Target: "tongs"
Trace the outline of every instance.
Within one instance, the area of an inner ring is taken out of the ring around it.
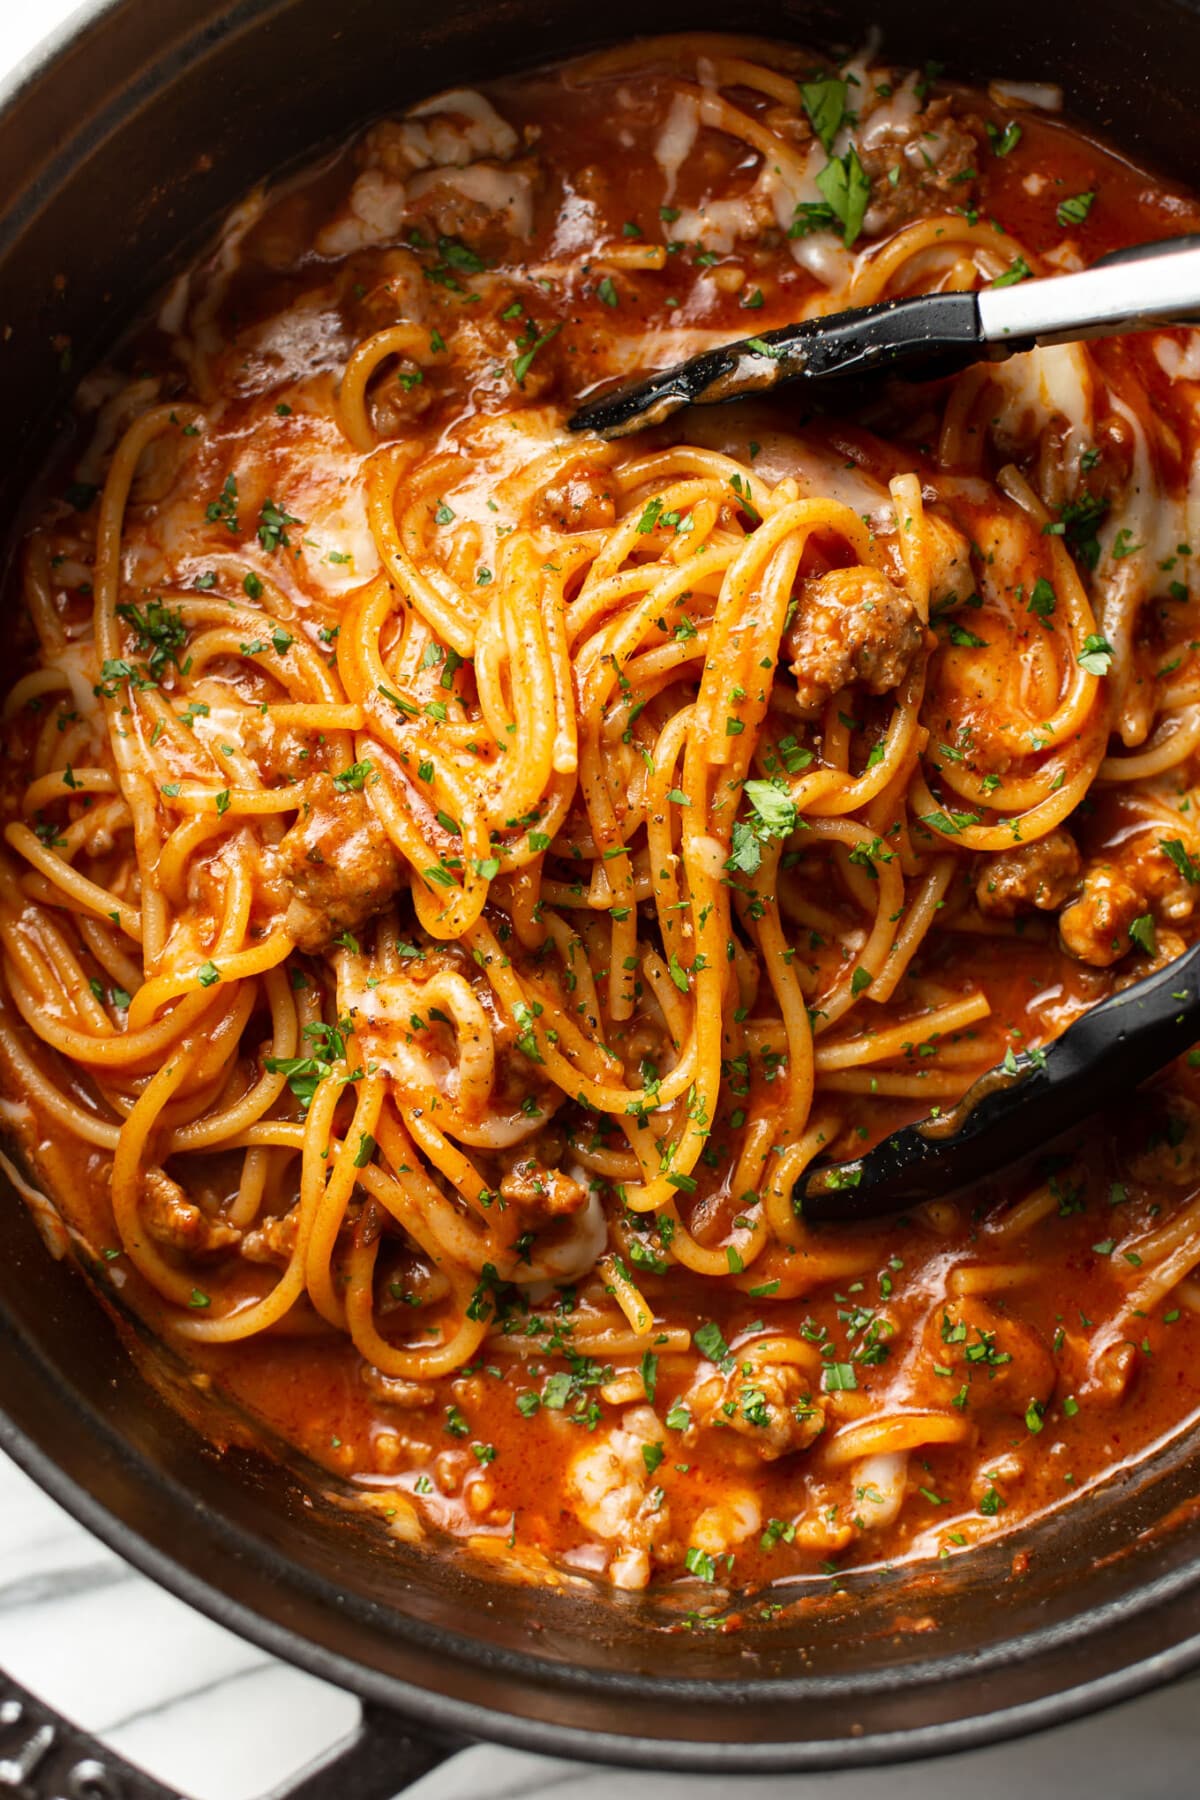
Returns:
[[[1004,1063],[982,1075],[954,1107],[889,1135],[859,1159],[817,1167],[798,1183],[794,1200],[805,1219],[850,1222],[897,1212],[922,1202],[985,1184],[997,1172],[1046,1146],[1113,1102],[1129,1100],[1138,1085],[1190,1047],[1200,1035],[1200,947],[1199,943],[1158,970],[1090,1009],[1046,1048],[1007,1056]]]
[[[579,408],[567,422],[572,431],[591,431],[612,439],[662,422],[686,405],[702,405],[762,394],[784,383],[801,383],[806,394],[829,397],[838,384],[889,373],[919,379],[949,374],[983,360],[1001,360],[1030,348],[1200,321],[1200,235],[1188,235],[1113,252],[1082,272],[1041,279],[1011,279],[1012,271],[982,290],[936,293],[888,301],[772,329],[704,353],[635,384],[602,394]]]
[[[915,296],[780,327],[714,350],[585,404],[569,421],[570,429],[617,437],[662,422],[687,404],[708,404],[764,393],[786,382],[802,383],[804,393],[828,395],[848,380],[887,373],[919,378],[942,376],[983,360],[999,360],[1034,347],[1200,321],[1200,235],[1189,235],[1110,253],[1085,271],[1046,279],[1005,279],[981,290]],[[806,1219],[848,1222],[881,1216],[985,1183],[998,1172],[1058,1139],[1168,1063],[1200,1037],[1200,948],[1199,944],[1163,968],[1091,1009],[1045,1049],[1014,1055],[979,1079],[954,1107],[889,1135],[861,1158],[817,1167],[798,1183],[795,1200]]]

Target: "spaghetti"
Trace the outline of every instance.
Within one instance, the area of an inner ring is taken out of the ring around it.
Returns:
[[[7,699],[1,1056],[10,1123],[101,1271],[239,1400],[322,1461],[402,1499],[405,1536],[427,1523],[643,1586],[657,1567],[710,1581],[970,1543],[1053,1498],[1012,1436],[1072,1446],[1071,1486],[1103,1471],[1103,1451],[1073,1421],[1180,1367],[1199,1256],[1184,1070],[1163,1092],[1169,1152],[1099,1142],[976,1220],[958,1200],[871,1232],[812,1229],[793,1199],[802,1172],[958,1095],[984,1070],[1050,1037],[1113,983],[1177,952],[1190,929],[1200,845],[1190,818],[1200,685],[1186,468],[1193,436],[1188,337],[1041,352],[879,402],[864,423],[790,423],[780,405],[723,409],[621,447],[566,437],[561,419],[581,386],[745,329],[915,291],[1047,272],[1141,226],[1114,160],[1064,129],[860,60],[838,71],[746,39],[677,39],[621,50],[483,94],[461,90],[376,127],[332,169],[246,203],[137,346],[138,379],[90,378],[95,433],[64,500],[55,484],[20,561],[31,652]],[[1064,1310],[1062,1259],[1085,1257],[1086,1329]]]

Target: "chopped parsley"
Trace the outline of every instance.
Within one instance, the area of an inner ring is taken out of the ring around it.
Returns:
[[[1023,130],[1017,123],[1010,121],[1002,131],[991,120],[986,123],[987,134],[993,151],[997,157],[1004,157],[1010,154],[1021,140]]]
[[[1155,922],[1152,914],[1148,913],[1137,916],[1129,925],[1128,936],[1135,946],[1151,957],[1155,955],[1157,946],[1156,941]]]
[[[1101,635],[1092,633],[1087,635],[1077,659],[1079,665],[1085,672],[1098,677],[1102,677],[1108,674],[1115,653],[1109,641]]]
[[[231,535],[236,535],[239,529],[238,506],[238,486],[236,476],[231,471],[226,477],[218,499],[208,503],[205,513],[206,520],[211,523],[222,523]]]
[[[832,147],[846,113],[847,83],[836,76],[824,76],[810,82],[801,84],[800,91],[802,104],[815,134],[828,155],[832,155]]]
[[[1034,584],[1027,603],[1027,611],[1043,619],[1050,617],[1056,609],[1056,595],[1052,586],[1045,578],[1039,577]]]
[[[1188,883],[1194,885],[1200,883],[1200,871],[1180,839],[1161,840],[1158,847]]]
[[[1031,276],[1032,270],[1029,264],[1022,256],[1018,256],[1002,274],[994,279],[990,284],[992,288],[1000,288],[1015,284]]]
[[[1096,197],[1094,189],[1070,197],[1060,202],[1056,209],[1056,217],[1059,225],[1065,228],[1075,225],[1081,225],[1087,218]]]
[[[257,536],[264,550],[272,555],[282,548],[290,548],[290,540],[287,533],[287,526],[303,523],[300,519],[279,508],[273,500],[268,497],[260,510]]]
[[[842,158],[832,158],[816,176],[816,184],[833,215],[842,226],[843,242],[847,249],[851,248],[860,234],[870,198],[870,181],[853,144]]]
[[[531,319],[527,319],[525,335],[517,340],[519,345],[524,346],[512,364],[513,377],[518,386],[523,388],[525,380],[534,359],[541,349],[553,339],[562,328],[561,322],[557,323],[541,334],[537,333],[536,327]]]

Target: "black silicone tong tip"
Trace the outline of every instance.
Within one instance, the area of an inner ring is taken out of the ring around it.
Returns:
[[[984,1184],[1002,1170],[1041,1149],[1107,1105],[1130,1096],[1137,1085],[1189,1047],[1200,1033],[1200,944],[1171,963],[1091,1009],[1043,1051],[1019,1055],[982,1076],[953,1109],[891,1134],[860,1159],[815,1168],[797,1185],[796,1200],[805,1219],[846,1222],[881,1216]]]
[[[767,393],[782,383],[835,384],[886,372],[926,377],[954,372],[988,354],[980,326],[977,295],[971,291],[892,300],[779,328],[707,351],[677,366],[588,402],[567,421],[572,432],[592,431],[610,439],[661,423],[686,405],[709,404]]]

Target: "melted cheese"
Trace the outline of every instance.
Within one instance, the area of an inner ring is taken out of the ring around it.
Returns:
[[[102,703],[93,691],[99,679],[99,667],[93,642],[85,640],[66,644],[47,653],[43,659],[46,665],[60,670],[69,684],[74,710],[86,719],[91,719],[102,711]]]
[[[655,158],[663,172],[666,184],[664,199],[668,205],[673,199],[680,169],[694,147],[699,127],[699,116],[696,104],[692,97],[676,94],[655,146]]]
[[[1046,430],[1055,419],[1065,420],[1068,428],[1068,451],[1076,455],[1091,442],[1094,434],[1092,380],[1086,356],[1077,344],[1034,348],[997,366],[994,378],[1004,398],[994,417],[999,434],[1009,442],[1030,440]]]
[[[531,272],[536,276],[540,273],[548,280],[563,280],[570,271],[563,265],[555,265],[553,259],[571,257],[590,248],[597,235],[597,213],[594,203],[565,182],[563,200],[557,215],[554,236],[549,247],[549,260],[537,270]]]
[[[1190,330],[1172,335],[1163,334],[1155,337],[1152,342],[1156,361],[1171,380],[1200,381],[1200,331]]]
[[[409,197],[414,203],[434,187],[446,187],[483,207],[515,235],[526,240],[532,235],[533,218],[532,189],[529,175],[522,169],[508,169],[485,163],[474,163],[451,171],[440,169],[426,171],[414,178],[409,187]]]
[[[519,140],[516,133],[484,96],[475,90],[455,88],[411,108],[409,120],[431,119],[426,131],[431,160],[440,165],[463,165],[481,156],[509,157],[516,150]]]
[[[755,208],[755,194],[750,194],[723,200],[710,200],[695,208],[683,208],[671,227],[674,238],[687,244],[702,243],[708,250],[723,254],[730,253],[739,239],[753,238],[757,233],[758,225]]]
[[[992,81],[988,88],[989,97],[999,106],[1014,105],[1055,113],[1061,112],[1063,104],[1063,91],[1060,85],[1053,83],[1006,81]]]
[[[380,169],[363,170],[356,180],[349,196],[349,211],[325,226],[317,235],[316,248],[321,255],[332,257],[347,255],[363,248],[386,243],[400,236],[407,210],[407,191],[404,183]]]
[[[911,138],[916,127],[916,120],[921,108],[921,101],[916,91],[917,78],[915,73],[908,77],[885,99],[873,106],[856,135],[860,152],[875,149],[887,144],[904,142]]]
[[[779,229],[788,234],[796,216],[797,207],[803,204],[822,204],[824,198],[816,182],[816,175],[826,164],[825,152],[816,144],[809,152],[803,177],[798,182],[789,180],[782,167],[771,166],[764,169],[761,179],[762,186],[769,199]],[[831,231],[817,231],[804,236],[787,239],[794,262],[803,267],[828,289],[838,291],[848,285],[854,266],[854,259]]]

